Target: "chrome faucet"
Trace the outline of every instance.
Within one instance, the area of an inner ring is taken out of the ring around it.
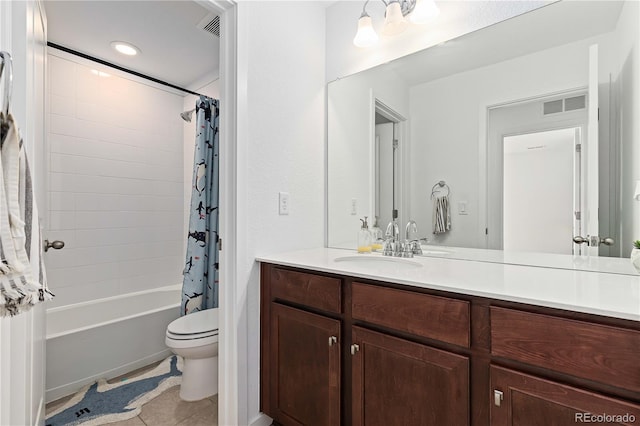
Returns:
[[[406,226],[405,231],[405,238],[406,242],[405,244],[409,246],[408,250],[413,254],[423,255],[420,243],[420,239],[418,237],[417,223],[413,220],[409,220]]]
[[[385,236],[385,240],[383,246],[382,254],[385,256],[399,256],[399,228],[397,224],[396,219],[393,219],[388,225],[386,229]]]
[[[399,235],[399,228],[395,218],[388,225],[385,234],[385,241],[383,247],[382,253],[384,256],[405,257],[412,258],[414,253],[412,245],[409,241],[400,241]],[[419,248],[419,241],[418,246]]]

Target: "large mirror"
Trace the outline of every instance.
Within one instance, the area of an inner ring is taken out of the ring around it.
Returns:
[[[636,183],[640,181],[640,104],[639,36],[640,5],[637,1],[561,1],[380,66],[329,83],[328,92],[328,247],[355,249],[360,217],[368,216],[371,225],[376,217],[383,232],[395,217],[404,240],[406,223],[416,221],[424,255],[628,274],[637,274],[628,259],[635,240],[640,239],[640,194],[636,195]]]

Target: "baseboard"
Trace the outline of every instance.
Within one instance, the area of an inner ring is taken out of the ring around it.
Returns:
[[[160,361],[170,356],[172,352],[169,348],[113,369],[108,370],[83,379],[46,390],[45,397],[46,403],[50,402],[75,393],[85,386],[93,383],[99,379],[110,379],[140,368],[144,367],[155,362]]]
[[[271,425],[273,421],[270,417],[263,413],[259,413],[249,424],[251,426],[269,426]]]

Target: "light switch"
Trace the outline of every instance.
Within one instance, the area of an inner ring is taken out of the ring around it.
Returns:
[[[461,201],[459,202],[458,203],[458,214],[461,215],[468,215],[468,208],[467,206],[468,202],[466,201]]]

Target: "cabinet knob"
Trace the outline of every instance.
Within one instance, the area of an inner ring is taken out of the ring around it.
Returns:
[[[355,344],[352,344],[351,347],[351,354],[353,355],[360,350],[359,345]]]
[[[332,346],[337,343],[337,337],[335,336],[330,336],[328,340],[328,341],[329,346]]]
[[[494,390],[494,405],[499,406],[497,407],[501,406],[501,402],[503,399],[503,392],[498,390]]]

